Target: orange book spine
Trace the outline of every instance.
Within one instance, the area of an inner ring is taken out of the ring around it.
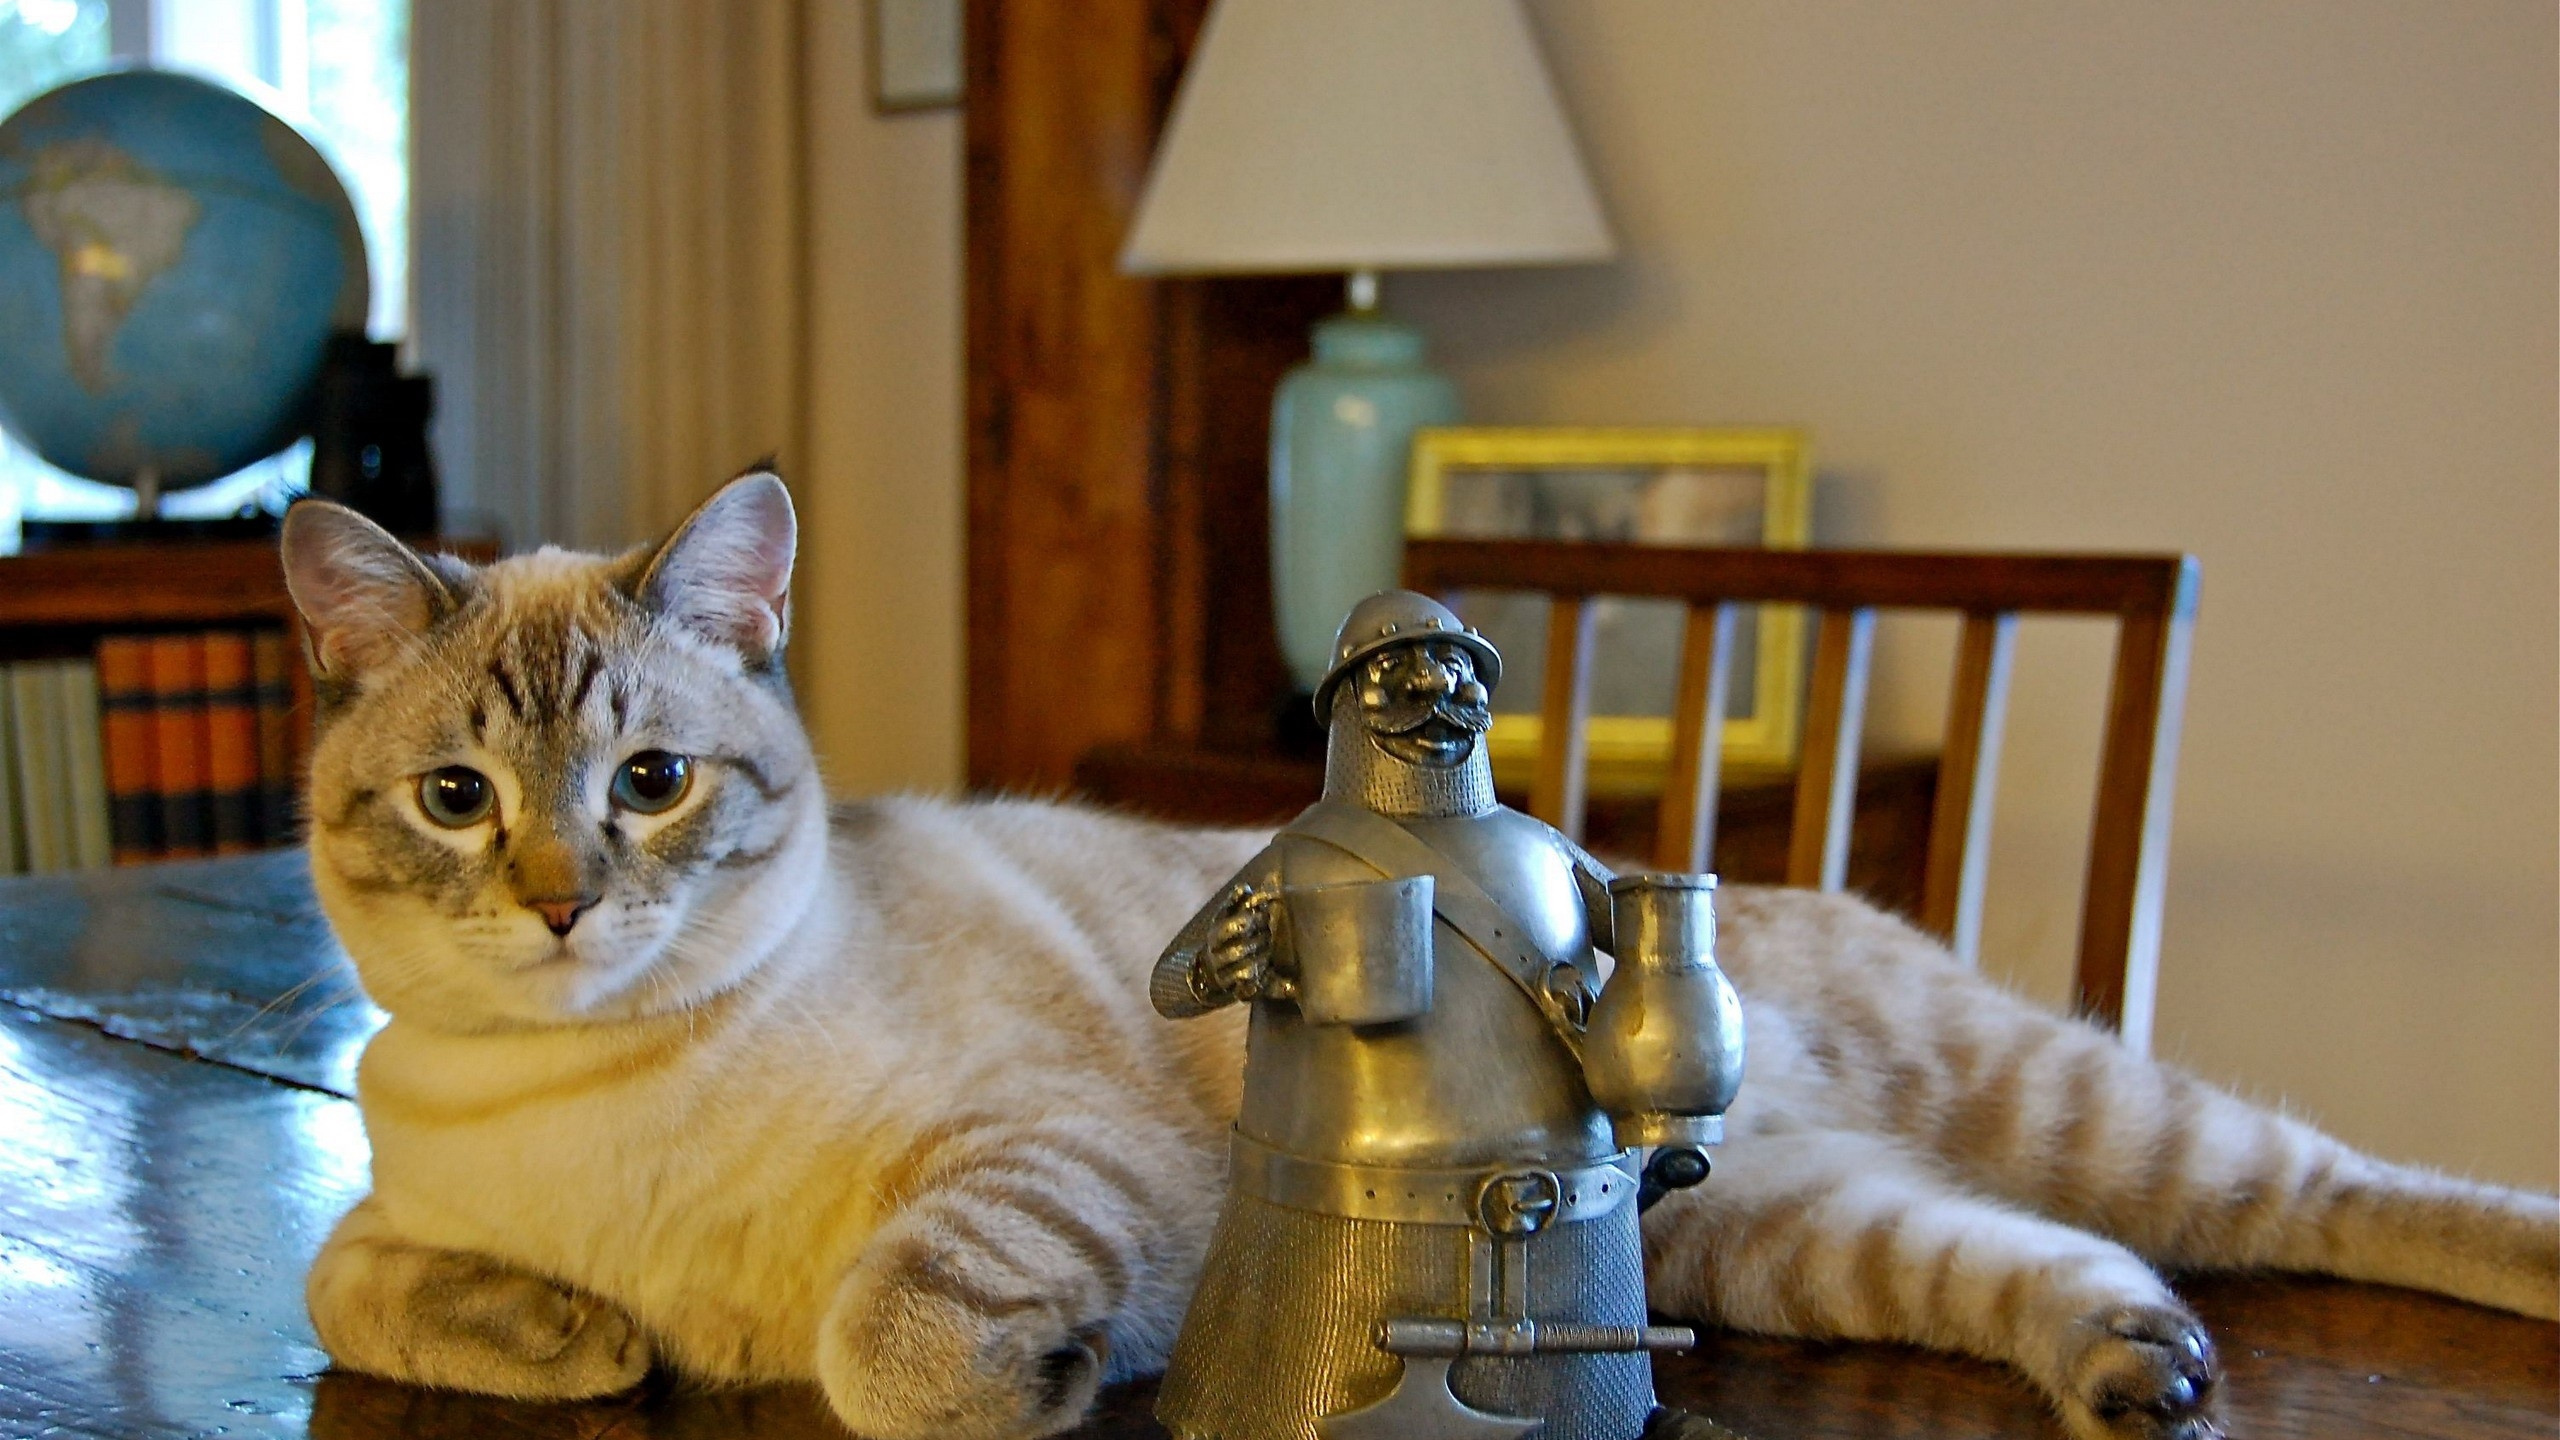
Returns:
[[[291,698],[286,634],[280,630],[255,631],[252,641],[253,671],[256,691],[259,768],[261,838],[267,845],[287,845],[297,841],[295,803],[299,788],[290,723]]]
[[[210,632],[200,637],[203,650],[207,794],[213,848],[217,854],[234,854],[256,849],[260,841],[259,743],[251,641],[243,632]]]
[[[173,858],[208,855],[212,848],[207,765],[207,737],[203,701],[205,648],[199,635],[167,635],[152,638],[150,654],[157,775],[160,788],[163,854]]]
[[[113,859],[120,865],[156,859],[161,851],[161,823],[151,662],[152,639],[141,636],[109,636],[100,641],[96,653]]]

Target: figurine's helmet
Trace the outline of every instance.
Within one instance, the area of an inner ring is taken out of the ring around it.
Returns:
[[[1340,682],[1370,656],[1395,645],[1432,640],[1446,640],[1466,650],[1474,660],[1478,678],[1490,691],[1499,681],[1502,662],[1498,651],[1443,604],[1425,595],[1405,590],[1387,590],[1372,595],[1356,604],[1337,631],[1332,650],[1332,662],[1314,692],[1314,712],[1319,723],[1330,723],[1332,698]]]

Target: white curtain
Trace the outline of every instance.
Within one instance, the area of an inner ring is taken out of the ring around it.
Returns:
[[[518,548],[546,541],[609,549],[663,531],[720,481],[769,454],[788,463],[804,450],[805,114],[800,0],[416,0],[412,19],[413,360],[438,378],[437,442],[449,529],[489,531]]]

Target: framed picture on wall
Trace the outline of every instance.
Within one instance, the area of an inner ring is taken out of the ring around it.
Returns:
[[[874,109],[881,114],[947,108],[961,104],[964,84],[962,42],[964,0],[870,0],[868,48]]]
[[[1458,428],[1425,429],[1416,436],[1408,495],[1408,533],[1418,536],[1571,540],[1689,546],[1802,548],[1808,542],[1811,494],[1804,433],[1789,428]],[[1612,597],[1597,600],[1589,760],[1593,788],[1627,790],[1658,784],[1667,767],[1685,609],[1679,601]],[[1721,755],[1728,766],[1789,767],[1796,759],[1804,654],[1804,617],[1799,606],[1744,607],[1736,622],[1737,649]],[[1496,694],[1490,753],[1505,782],[1528,775],[1539,744],[1547,601],[1537,594],[1484,591],[1452,597],[1454,608],[1503,652],[1505,677]]]

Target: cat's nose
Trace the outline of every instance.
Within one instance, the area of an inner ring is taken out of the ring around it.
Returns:
[[[581,915],[598,903],[601,897],[593,894],[560,898],[533,899],[522,902],[541,916],[549,929],[555,936],[564,937],[568,935]]]

